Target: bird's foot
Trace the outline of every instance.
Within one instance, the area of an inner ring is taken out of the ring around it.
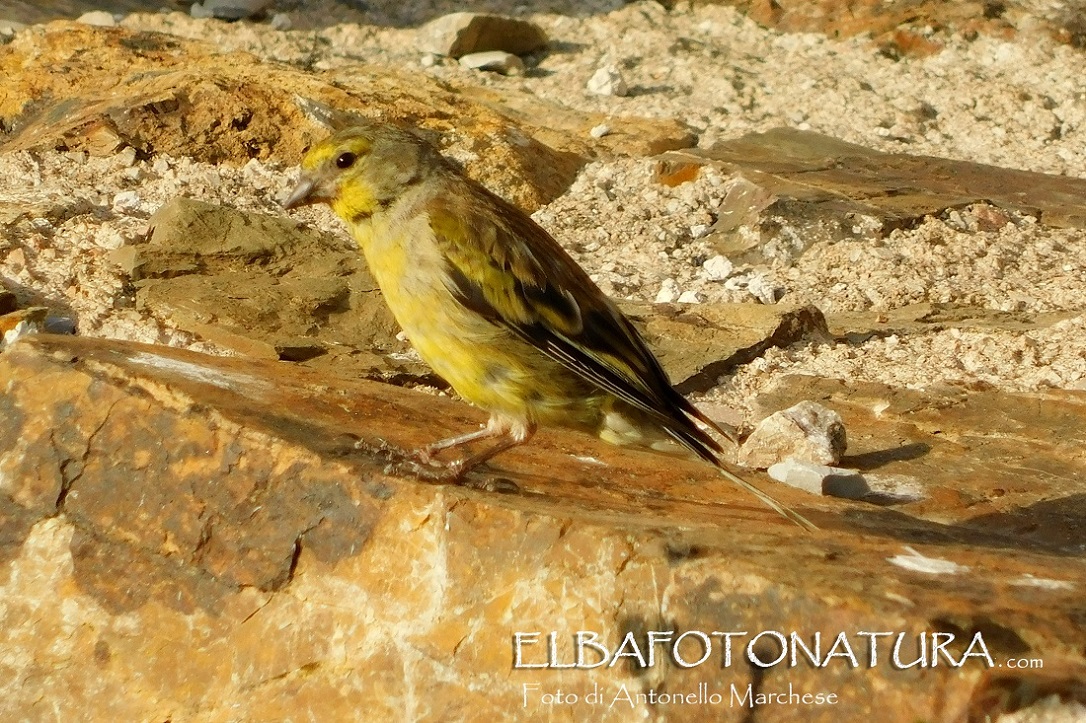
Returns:
[[[428,454],[424,457],[417,451],[411,459],[405,459],[386,466],[386,473],[417,477],[421,480],[429,482],[452,484],[460,482],[463,474],[463,462],[459,460],[449,463],[442,463],[431,460]]]

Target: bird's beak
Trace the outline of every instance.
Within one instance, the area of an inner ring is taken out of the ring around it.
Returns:
[[[282,203],[283,207],[288,210],[296,208],[300,206],[315,203],[321,200],[316,195],[318,183],[317,179],[308,176],[303,173],[300,178],[296,186],[287,198]]]

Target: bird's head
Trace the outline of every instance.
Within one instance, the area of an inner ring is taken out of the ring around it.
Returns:
[[[350,222],[357,222],[385,208],[402,195],[406,189],[420,180],[425,169],[424,156],[429,149],[420,139],[407,132],[388,125],[366,124],[342,130],[315,145],[303,157],[299,182],[283,204],[287,210],[314,203],[328,203],[338,215]]]

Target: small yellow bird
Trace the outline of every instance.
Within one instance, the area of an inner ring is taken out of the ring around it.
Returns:
[[[505,450],[528,441],[540,424],[573,427],[597,434],[605,441],[660,449],[676,442],[719,468],[724,475],[791,520],[811,529],[812,523],[722,467],[719,444],[696,420],[735,441],[734,431],[714,423],[673,389],[664,371],[632,324],[553,238],[523,212],[469,178],[420,138],[390,125],[364,124],[340,131],[313,147],[303,158],[300,181],[283,205],[288,209],[324,201],[345,222],[360,247],[392,313],[422,358],[464,399],[491,413],[486,428],[432,443],[417,453],[425,464],[437,452],[484,439],[498,440],[484,450],[445,466],[452,479]]]

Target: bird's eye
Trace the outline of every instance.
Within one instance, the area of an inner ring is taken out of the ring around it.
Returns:
[[[356,154],[349,152],[343,152],[335,160],[335,165],[341,169],[346,169],[353,165],[356,159]]]

